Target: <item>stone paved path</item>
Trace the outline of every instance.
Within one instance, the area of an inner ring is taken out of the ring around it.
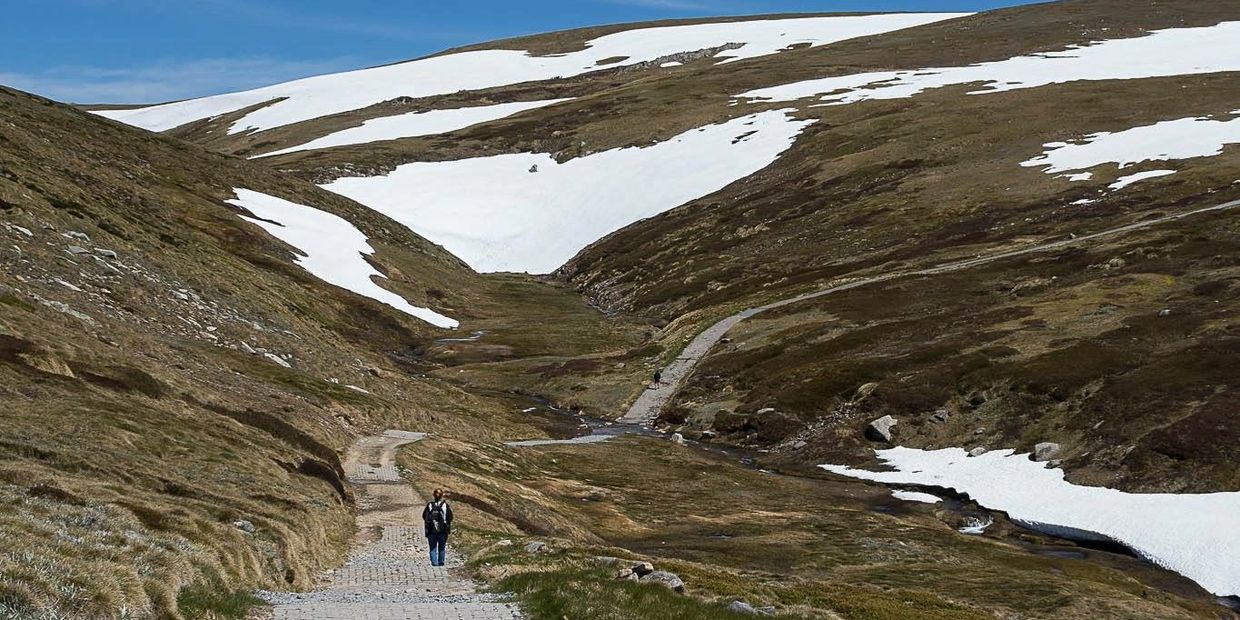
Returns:
[[[323,587],[311,593],[259,592],[260,596],[274,604],[274,620],[515,620],[521,617],[515,606],[495,595],[478,593],[473,582],[454,574],[462,563],[450,547],[447,567],[431,567],[422,527],[421,512],[424,502],[402,478],[395,466],[395,453],[400,446],[422,439],[424,434],[389,430],[382,435],[359,439],[346,456],[344,467],[358,502],[358,534],[345,565],[325,575]]]
[[[725,318],[711,326],[694,338],[674,361],[662,370],[661,383],[644,391],[618,421],[630,424],[648,424],[653,422],[706,354],[738,323],[761,312],[844,291],[904,277],[932,275],[956,271],[1022,255],[1044,252],[1150,227],[1204,213],[1226,211],[1240,206],[1240,200],[1133,223],[1087,235],[1005,251],[978,257],[950,262],[923,269],[891,272],[838,285],[788,298],[755,308],[751,308]]]

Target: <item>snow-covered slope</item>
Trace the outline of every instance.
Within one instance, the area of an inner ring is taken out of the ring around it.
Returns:
[[[324,281],[385,304],[412,316],[440,327],[454,328],[458,325],[457,321],[428,309],[411,305],[403,298],[378,286],[371,278],[383,276],[363,258],[374,253],[365,235],[345,219],[332,214],[255,191],[240,188],[234,190],[238,197],[228,202],[249,212],[255,217],[240,217],[259,226],[275,237],[299,250],[302,254],[296,258],[296,263],[308,272]]]
[[[1092,134],[1077,142],[1057,142],[1044,145],[1047,149],[1042,155],[1023,162],[1022,167],[1043,167],[1048,174],[1082,171],[1111,162],[1122,169],[1141,162],[1178,160],[1219,155],[1227,144],[1240,144],[1240,109],[1232,112],[1239,117],[1223,120],[1197,117],[1169,120],[1116,132],[1103,132]]]
[[[1073,485],[1064,479],[1064,472],[1004,449],[970,458],[963,449],[953,448],[931,451],[899,447],[876,453],[896,471],[875,472],[834,465],[820,465],[824,469],[841,475],[893,484],[913,484],[949,488],[965,494],[986,507],[1007,512],[1012,520],[1050,533],[1072,537],[1098,536],[1123,544],[1157,564],[1191,578],[1213,593],[1222,596],[1240,595],[1240,493],[1184,494],[1133,494],[1105,488]]]
[[[399,97],[423,97],[580,75],[593,71],[654,61],[674,54],[738,45],[715,55],[725,62],[772,54],[796,44],[821,45],[916,26],[966,15],[958,13],[920,13],[773,19],[632,29],[594,39],[582,51],[539,57],[522,50],[481,50],[457,53],[357,71],[314,77],[258,89],[138,109],[99,111],[100,115],[154,131],[165,131],[193,121],[214,117],[268,102],[277,101],[245,115],[230,127],[230,133],[265,130],[329,115],[360,109]]]
[[[265,157],[300,151],[366,143],[445,133],[482,123],[501,119],[529,110],[556,104],[569,99],[546,100],[439,110],[404,114],[367,120],[361,126],[339,131],[303,144],[262,154],[256,157]]]
[[[969,94],[1001,92],[1083,80],[1135,79],[1166,76],[1214,73],[1240,70],[1240,22],[1233,21],[1205,27],[1158,30],[1141,37],[1105,40],[1056,52],[1019,56],[1000,61],[957,67],[940,67],[912,70],[863,73],[809,80],[745,92],[739,97],[754,100],[790,101],[821,95],[821,100],[833,104],[847,104],[867,100],[907,98],[928,90],[950,86],[980,83],[985,87]]]
[[[548,153],[515,154],[442,162],[420,162],[403,165],[387,176],[342,178],[322,187],[371,207],[441,245],[479,271],[550,273],[592,242],[635,221],[655,215],[718,190],[769,165],[790,146],[808,122],[795,120],[787,109],[760,113],[693,130],[652,146],[615,149],[559,163]]]

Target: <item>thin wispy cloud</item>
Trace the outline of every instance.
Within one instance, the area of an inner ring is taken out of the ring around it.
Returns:
[[[87,66],[68,66],[56,67],[37,73],[0,72],[0,84],[35,93],[61,101],[76,103],[157,103],[258,87],[308,76],[354,68],[359,65],[356,59],[342,58],[323,61],[292,61],[256,58],[244,59],[220,58],[178,62],[171,61],[131,68],[106,68]]]

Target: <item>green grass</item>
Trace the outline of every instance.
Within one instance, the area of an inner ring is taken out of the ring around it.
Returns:
[[[629,620],[633,618],[652,620],[677,620],[689,618],[713,618],[721,620],[752,617],[727,611],[726,602],[709,602],[679,594],[663,586],[615,580],[610,571],[594,568],[565,567],[543,572],[528,572],[505,578],[496,584],[499,589],[514,592],[523,610],[531,620],[560,620],[564,618],[588,618],[594,620]]]
[[[225,620],[245,618],[256,607],[265,604],[262,600],[246,591],[231,592],[205,587],[191,587],[179,591],[177,598],[177,605],[182,614],[189,620]]]

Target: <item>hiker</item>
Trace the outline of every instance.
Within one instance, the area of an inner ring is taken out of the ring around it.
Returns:
[[[662,374],[661,369],[657,369],[654,374],[653,378],[656,385],[661,383]]]
[[[436,488],[433,493],[434,500],[429,502],[425,508],[422,515],[425,525],[425,532],[430,550],[430,558],[432,566],[444,566],[446,558],[446,543],[450,533],[453,515],[450,507],[444,498],[445,493],[442,488]]]

